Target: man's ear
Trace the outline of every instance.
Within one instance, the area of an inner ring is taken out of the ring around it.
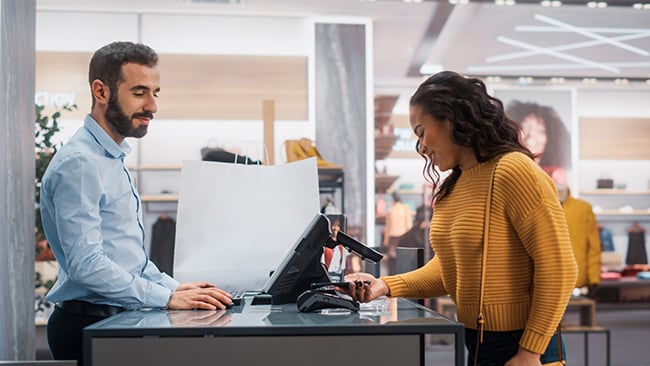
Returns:
[[[94,97],[97,103],[104,104],[108,104],[110,97],[110,90],[107,85],[101,81],[101,80],[97,79],[92,82],[91,86],[91,90]]]

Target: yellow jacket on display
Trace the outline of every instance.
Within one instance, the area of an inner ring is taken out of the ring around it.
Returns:
[[[520,153],[509,153],[501,157],[494,178],[483,307],[485,322],[484,329],[488,331],[502,331],[525,329],[519,345],[526,349],[538,353],[544,352],[563,315],[575,283],[577,270],[564,214],[554,185],[549,176],[540,169],[533,160]],[[431,244],[436,256],[422,267],[405,274],[382,277],[389,287],[391,296],[399,297],[426,298],[449,294],[456,304],[458,320],[468,328],[476,329],[479,298],[486,197],[493,168],[499,159],[495,158],[462,172],[451,193],[435,206],[430,233]]]
[[[573,197],[569,195],[562,204],[565,213],[575,257],[578,267],[578,278],[574,287],[583,287],[597,284],[600,282],[601,262],[601,245],[598,228],[598,224],[591,205],[586,201]]]

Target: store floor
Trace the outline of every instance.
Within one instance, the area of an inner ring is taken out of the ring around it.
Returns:
[[[650,304],[628,306],[624,304],[619,307],[611,305],[597,307],[596,324],[610,329],[611,347],[611,366],[650,366]],[[451,345],[440,344],[450,340],[443,337],[433,339],[435,344],[428,347],[425,357],[427,366],[453,366],[453,349]],[[564,335],[567,351],[568,365],[573,366],[585,365],[584,354],[584,335],[573,333]],[[589,334],[589,366],[606,366],[606,343],[605,334]],[[565,320],[570,322],[577,319],[577,314],[567,313]]]

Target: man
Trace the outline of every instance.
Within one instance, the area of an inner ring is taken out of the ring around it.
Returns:
[[[413,219],[410,207],[402,202],[400,197],[397,192],[392,192],[393,203],[387,212],[385,220],[385,225],[382,248],[382,251],[386,256],[385,262],[387,267],[387,273],[392,275],[396,273],[396,249],[402,236],[410,230],[413,224]]]
[[[48,321],[47,329],[49,346],[54,359],[75,359],[82,365],[82,328],[122,311],[147,307],[177,309],[225,309],[233,301],[228,293],[207,282],[181,284],[160,270],[146,257],[141,203],[131,175],[124,164],[124,157],[132,150],[124,138],[129,137],[142,138],[157,110],[157,97],[160,90],[160,75],[157,66],[158,57],[155,51],[145,45],[128,42],[114,42],[97,50],[90,61],[89,80],[92,98],[91,113],[85,117],[84,124],[53,158],[43,178],[41,190],[41,210],[44,229],[49,243],[59,264],[58,279],[46,298],[57,305]]]

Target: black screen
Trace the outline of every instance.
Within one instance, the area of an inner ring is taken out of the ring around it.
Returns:
[[[264,286],[263,291],[273,296],[273,304],[295,303],[299,295],[310,288],[311,283],[318,282],[329,282],[329,277],[325,268],[321,263],[324,245],[330,238],[331,233],[329,220],[325,215],[318,213],[279,266]]]

